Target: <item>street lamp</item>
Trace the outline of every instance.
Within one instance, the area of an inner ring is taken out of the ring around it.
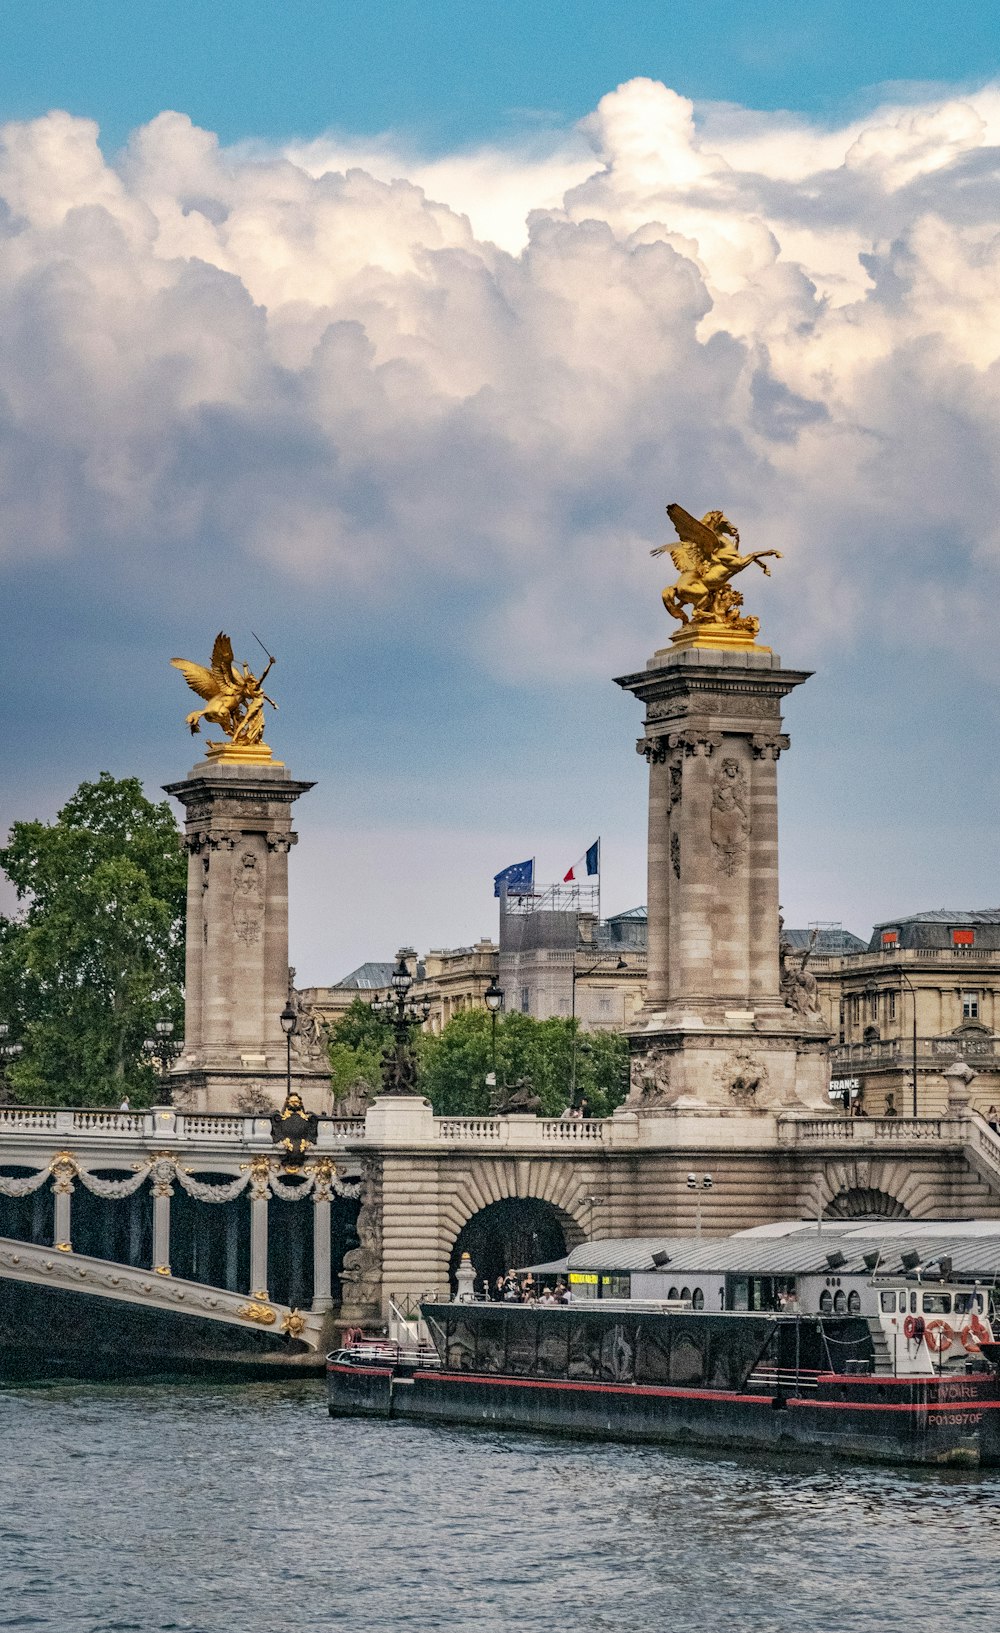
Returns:
[[[286,1103],[291,1093],[291,1057],[292,1039],[297,1031],[297,1014],[289,998],[279,1017],[280,1024],[286,1039]]]
[[[7,1084],[7,1066],[19,1056],[23,1049],[23,1044],[9,1040],[10,1025],[5,1022],[0,1022],[0,1082]]]
[[[912,1115],[915,1119],[918,1115],[917,1039],[917,997],[916,988],[906,973],[900,968],[900,982],[908,987],[911,995],[912,1021]],[[901,993],[901,1010],[902,1008],[902,991]]]
[[[432,1006],[430,997],[426,996],[418,1003],[407,1002],[413,979],[404,954],[400,952],[390,979],[391,990],[384,997],[373,1002],[371,1011],[391,1025],[394,1033],[394,1048],[383,1055],[381,1093],[397,1096],[420,1094],[416,1084],[416,1070],[410,1043],[411,1029],[426,1023],[430,1016]]]
[[[170,1103],[169,1074],[171,1065],[183,1049],[183,1041],[173,1039],[174,1025],[173,1021],[166,1017],[160,1017],[154,1023],[154,1036],[145,1040],[142,1050],[151,1063],[158,1064],[161,1104],[166,1105]]]
[[[491,1069],[494,1092],[497,1088],[497,1068],[496,1035],[498,1014],[502,1011],[505,997],[504,990],[499,987],[495,973],[491,976],[491,981],[484,993],[484,1001],[491,1018]]]
[[[713,1189],[713,1176],[705,1174],[700,1177],[694,1173],[688,1173],[686,1181],[687,1189],[696,1193],[696,1240],[700,1245],[702,1217],[702,1195]]]
[[[571,1056],[570,1106],[576,1105],[577,1059],[576,1011],[576,987],[578,979],[584,979],[595,972],[602,964],[606,963],[610,955],[605,955],[584,972],[577,973],[574,956],[571,977],[571,1025],[572,1029]],[[628,968],[625,959],[619,955],[614,967],[617,972]]]

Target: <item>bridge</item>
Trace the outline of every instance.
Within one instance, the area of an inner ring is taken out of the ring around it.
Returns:
[[[920,1218],[1000,1218],[1000,1140],[957,1088],[943,1117],[867,1119],[789,1111],[737,1114],[675,1107],[584,1121],[531,1117],[437,1117],[421,1098],[376,1100],[365,1118],[322,1118],[316,1145],[296,1172],[283,1169],[266,1119],[221,1114],[0,1107],[0,1289],[22,1284],[83,1294],[144,1310],[195,1315],[238,1331],[293,1335],[302,1349],[321,1350],[334,1321],[385,1319],[391,1297],[410,1300],[447,1289],[463,1250],[484,1276],[516,1264],[553,1259],[584,1240],[635,1235],[721,1234],[778,1219],[872,1215]],[[712,1175],[711,1191],[688,1189],[691,1175]]]

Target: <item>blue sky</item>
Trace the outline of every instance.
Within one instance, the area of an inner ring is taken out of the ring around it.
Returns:
[[[611,684],[667,638],[660,597],[666,502],[728,509],[750,543],[786,551],[773,577],[745,587],[768,642],[815,677],[787,707],[794,749],[782,762],[783,891],[789,921],[840,920],[864,934],[875,919],[926,906],[994,904],[997,706],[999,255],[1000,23],[981,5],[630,4],[433,5],[37,3],[5,17],[0,86],[0,558],[9,684],[0,821],[52,813],[83,776],[138,771],[154,789],[193,761],[174,654],[205,660],[220,625],[248,657],[255,627],[276,650],[274,749],[317,788],[302,803],[293,872],[293,957],[305,982],[328,981],[400,944],[457,945],[496,930],[491,874],[533,852],[543,877],[563,872],[601,832],[606,910],[644,900],[645,791],[635,703]]]
[[[0,95],[5,117],[32,118],[56,105],[98,120],[112,146],[164,108],[179,108],[229,143],[246,137],[312,134],[332,126],[360,133],[407,131],[431,151],[516,133],[532,123],[562,126],[584,116],[610,87],[639,75],[661,79],[688,97],[770,109],[787,108],[833,116],[872,103],[872,88],[889,82],[982,83],[1000,68],[1000,23],[995,9],[979,0],[885,0],[876,8],[865,0],[763,0],[751,7],[712,0],[507,0],[493,6],[435,0],[419,6],[399,0],[180,0],[140,6],[133,0],[17,0],[5,10]]]

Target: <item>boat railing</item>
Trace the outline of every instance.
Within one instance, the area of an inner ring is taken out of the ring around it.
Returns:
[[[328,1361],[347,1360],[354,1364],[367,1364],[430,1368],[440,1364],[438,1353],[432,1344],[403,1344],[387,1339],[373,1338],[354,1341],[327,1355]]]

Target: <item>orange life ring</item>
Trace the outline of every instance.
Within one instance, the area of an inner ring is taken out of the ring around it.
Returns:
[[[942,1319],[935,1319],[926,1324],[924,1335],[925,1341],[931,1351],[936,1353],[949,1349],[954,1339],[954,1331],[950,1323]]]
[[[917,1334],[917,1318],[912,1314],[908,1314],[905,1319],[903,1325],[903,1332],[907,1340],[913,1340]]]
[[[992,1336],[991,1331],[981,1319],[977,1313],[973,1312],[969,1319],[964,1323],[960,1331],[960,1339],[967,1353],[979,1353],[979,1346],[982,1341],[990,1342]]]

